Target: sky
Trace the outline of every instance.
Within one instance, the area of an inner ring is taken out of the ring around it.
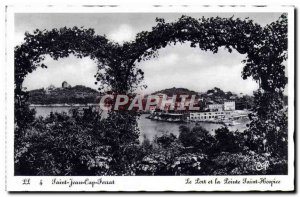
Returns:
[[[236,93],[251,94],[258,88],[258,84],[250,78],[246,80],[241,79],[241,74],[243,66],[241,62],[245,57],[234,50],[231,54],[222,48],[220,48],[218,53],[206,52],[199,49],[189,47],[189,43],[185,43],[181,45],[171,46],[159,50],[159,57],[147,61],[141,62],[137,65],[145,72],[145,78],[143,83],[149,87],[145,90],[138,90],[138,92],[145,93],[149,93],[166,88],[181,87],[200,92],[204,92],[215,87],[218,87],[225,91],[231,91]],[[31,33],[36,29],[47,29],[49,30],[66,26],[71,27],[75,26],[95,29],[96,34],[102,35],[106,35],[108,39],[121,43],[133,40],[138,32],[146,30],[150,31],[155,24],[155,17],[165,18],[168,23],[176,20],[183,14],[197,18],[218,16],[223,17],[229,17],[233,16],[242,19],[248,17],[257,23],[263,26],[277,20],[282,13],[113,13],[51,13],[19,13],[15,15],[15,44],[18,45],[23,42],[25,31]],[[97,89],[99,87],[94,84],[95,78],[93,77],[97,70],[97,65],[88,57],[79,59],[71,55],[67,58],[60,59],[56,61],[47,56],[43,63],[49,67],[46,69],[38,68],[37,70],[26,77],[23,86],[30,90],[40,88],[45,88],[52,84],[60,88],[62,81],[66,81],[71,85],[83,85]]]

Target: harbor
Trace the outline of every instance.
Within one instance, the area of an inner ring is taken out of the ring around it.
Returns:
[[[233,126],[241,123],[240,122],[249,120],[248,115],[252,112],[248,110],[235,110],[235,101],[227,101],[221,104],[210,104],[206,106],[203,111],[199,110],[200,111],[192,111],[184,110],[186,111],[173,110],[169,110],[169,108],[165,108],[163,111],[157,108],[152,110],[147,118],[153,120],[157,121],[174,122],[202,122],[211,123],[222,124],[226,126]]]

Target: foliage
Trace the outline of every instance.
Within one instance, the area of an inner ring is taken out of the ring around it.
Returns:
[[[240,153],[233,153],[223,152],[213,160],[215,166],[214,175],[245,175],[274,174],[287,174],[287,161],[277,157],[272,157],[267,154],[260,154],[250,151],[246,154]]]
[[[288,127],[287,122],[287,115],[286,110],[282,109],[283,101],[283,96],[276,93],[267,93],[263,94],[261,89],[255,93],[255,109],[256,113],[250,115],[251,122],[247,131],[248,144],[253,150],[257,150],[261,152],[270,152],[275,155],[282,156],[287,156]],[[267,102],[272,102],[267,105],[261,105]]]
[[[168,96],[172,97],[174,95],[190,95],[188,96],[196,95],[197,97],[198,93],[197,92],[190,90],[186,88],[180,88],[172,87],[174,88],[165,89],[158,91],[157,91],[152,94],[156,94],[160,93],[165,94]]]
[[[179,129],[180,133],[179,135],[179,139],[183,146],[191,150],[196,150],[201,151],[204,153],[208,153],[212,148],[215,143],[215,138],[211,135],[210,135],[208,131],[203,128],[199,126],[197,126],[191,129],[189,127],[181,125]]]
[[[165,134],[159,137],[154,138],[152,142],[146,140],[141,144],[137,143],[129,143],[135,141],[129,137],[139,134],[132,133],[128,136],[128,128],[115,128],[116,125],[112,125],[110,120],[98,118],[99,114],[91,109],[86,109],[82,114],[73,109],[70,116],[65,113],[52,113],[46,118],[41,117],[35,120],[24,136],[19,142],[15,148],[15,171],[16,175],[134,175],[194,175],[247,174],[287,174],[287,157],[275,155],[269,152],[261,153],[258,151],[249,150],[248,144],[250,144],[245,137],[246,133],[232,132],[225,127],[217,130],[215,135],[211,135],[204,129],[198,126],[191,128],[184,126],[180,126],[180,133],[178,137],[173,134]],[[265,170],[256,168],[258,164],[264,164],[267,160],[270,164]],[[126,134],[121,132],[127,130]],[[285,143],[283,147],[288,146]]]
[[[97,61],[99,69],[95,76],[96,80],[99,85],[100,90],[106,87],[115,92],[121,93],[132,92],[143,79],[144,72],[135,65],[142,60],[146,60],[152,57],[157,57],[157,51],[171,44],[190,42],[191,47],[198,47],[202,50],[209,51],[216,53],[219,47],[224,47],[230,52],[234,49],[243,54],[247,54],[245,61],[245,66],[242,74],[243,78],[252,77],[257,81],[259,81],[263,89],[273,91],[278,88],[281,92],[287,82],[284,72],[284,67],[282,63],[287,57],[287,15],[282,15],[279,20],[268,25],[264,28],[248,19],[244,20],[237,18],[223,18],[217,17],[196,19],[188,16],[183,16],[174,22],[166,23],[164,19],[156,19],[157,25],[152,28],[152,31],[143,31],[137,34],[135,41],[127,42],[122,45],[108,41],[105,37],[96,35],[93,29],[85,29],[76,27],[72,28],[68,28],[54,29],[50,31],[37,29],[32,34],[26,33],[25,38],[25,43],[15,48],[16,87],[17,95],[21,92],[21,85],[26,75],[34,70],[39,66],[46,68],[46,65],[41,63],[46,53],[55,59],[66,57],[70,54],[75,54],[78,58],[89,56]]]
[[[248,154],[237,153],[231,154],[233,153],[224,152],[217,156],[213,161],[216,166],[217,170],[216,170],[212,173],[215,175],[240,175],[245,174],[250,175],[267,174],[267,170],[266,169],[262,167],[262,169],[258,168],[258,164],[264,164],[265,162],[269,162],[269,158],[267,156],[261,155],[258,154],[250,151]]]
[[[156,139],[157,144],[161,145],[163,148],[167,148],[168,147],[173,143],[174,143],[177,137],[172,133],[168,135],[164,135]]]
[[[25,175],[70,175],[91,174],[95,175],[172,174],[180,175],[197,173],[230,174],[254,174],[253,164],[267,159],[271,161],[270,170],[262,173],[286,174],[287,148],[287,119],[283,106],[283,91],[287,83],[284,68],[284,62],[287,58],[287,17],[284,13],[277,21],[263,27],[248,19],[242,20],[238,18],[204,18],[197,19],[187,16],[183,16],[174,22],[166,23],[164,19],[156,19],[157,24],[149,31],[141,31],[133,42],[127,42],[122,45],[108,41],[105,36],[95,35],[94,30],[75,27],[47,30],[36,30],[31,34],[25,33],[25,41],[22,45],[15,47],[15,163],[16,174]],[[230,52],[234,50],[247,55],[244,64],[242,75],[244,79],[251,77],[261,86],[254,96],[253,112],[250,116],[251,122],[245,134],[229,134],[226,129],[217,131],[215,138],[199,127],[193,128],[182,127],[178,140],[171,136],[156,139],[152,145],[138,145],[137,115],[133,112],[111,112],[106,120],[102,120],[96,113],[89,110],[81,114],[75,111],[70,117],[65,114],[53,114],[49,117],[44,119],[34,119],[34,111],[28,109],[28,93],[22,89],[22,84],[27,74],[33,72],[38,67],[47,68],[42,62],[46,54],[56,60],[73,54],[79,58],[88,56],[97,62],[98,68],[95,78],[101,91],[108,89],[115,93],[131,93],[137,88],[144,77],[144,72],[137,66],[138,62],[158,56],[158,50],[172,44],[189,42],[191,47],[198,47],[202,50],[216,53],[220,47],[224,47]],[[151,150],[144,150],[146,146]]]
[[[243,151],[244,148],[245,150],[244,141],[244,137],[241,133],[237,132],[230,132],[227,127],[223,127],[215,130],[215,136],[214,136],[216,140],[214,145],[216,153],[224,152],[235,153]]]
[[[179,156],[174,159],[173,165],[171,165],[172,170],[174,173],[174,175],[189,175],[206,174],[206,171],[204,167],[205,166],[207,165],[207,157],[205,154],[193,153],[188,153]]]
[[[134,153],[136,148],[135,144],[127,143],[125,135],[119,130],[113,130],[110,122],[101,120],[98,114],[90,109],[86,109],[82,115],[75,109],[70,117],[65,113],[51,113],[49,117],[36,119],[32,127],[27,130],[26,134],[15,147],[15,173],[23,175],[111,175],[124,174],[128,173],[128,163],[131,163],[131,159],[137,156]]]
[[[91,88],[83,86],[77,86],[61,89],[60,88],[56,88],[47,93],[46,90],[42,89],[28,91],[29,95],[28,103],[32,104],[66,104],[64,103],[71,104],[83,104],[96,103],[96,99],[100,96],[99,92]]]
[[[254,98],[253,96],[245,95],[241,97],[240,97],[236,99],[235,98],[236,105],[236,109],[239,110],[248,109],[252,110],[254,107]]]

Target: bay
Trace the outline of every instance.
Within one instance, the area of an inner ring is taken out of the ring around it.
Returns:
[[[191,128],[197,125],[202,127],[207,130],[210,134],[215,135],[215,130],[225,126],[222,124],[204,122],[192,123],[193,122],[188,123],[168,122],[147,119],[148,114],[142,114],[138,119],[138,124],[140,135],[139,140],[142,141],[146,138],[152,141],[156,137],[162,136],[164,134],[168,134],[172,133],[177,136],[179,135],[179,129],[180,125],[184,125]],[[68,113],[70,109],[75,107],[67,106],[35,106],[29,108],[34,108],[36,111],[36,117],[40,116],[44,117],[48,116],[52,112],[57,112],[59,113],[64,112]],[[230,131],[242,131],[246,129],[246,123],[249,121],[241,121],[240,124],[228,127]],[[77,107],[82,109],[83,107]]]

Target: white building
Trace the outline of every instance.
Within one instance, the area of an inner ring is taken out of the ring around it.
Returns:
[[[223,111],[223,104],[209,104],[208,107],[211,112],[216,111]]]
[[[213,112],[218,111],[234,111],[235,109],[235,101],[227,101],[225,102],[223,103],[225,104],[210,104],[208,105],[209,111]]]
[[[217,122],[225,120],[229,115],[230,117],[230,112],[220,111],[222,112],[191,112],[189,115],[188,119],[191,121],[196,121],[194,122],[200,121],[204,121],[202,122],[208,121]]]
[[[234,111],[235,109],[235,101],[226,101],[228,102],[224,102],[224,111]]]

